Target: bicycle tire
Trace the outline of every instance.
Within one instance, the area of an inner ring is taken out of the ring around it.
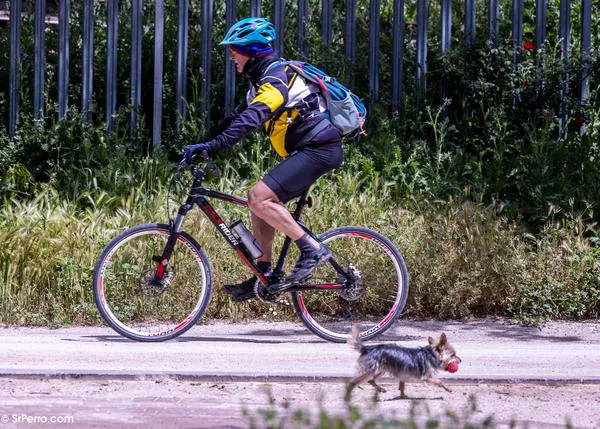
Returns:
[[[212,289],[212,270],[207,255],[199,244],[186,232],[181,231],[172,257],[169,261],[174,261],[178,258],[182,258],[183,251],[189,251],[201,274],[202,280],[198,286],[197,301],[193,302],[193,308],[181,321],[173,322],[171,327],[167,322],[167,329],[144,332],[134,328],[114,314],[116,310],[108,303],[107,290],[107,267],[123,246],[139,237],[160,237],[160,242],[165,242],[171,233],[168,225],[160,224],[143,224],[128,229],[117,236],[106,246],[99,257],[93,272],[93,286],[95,303],[104,320],[118,333],[133,340],[145,342],[157,342],[169,340],[182,334],[192,327],[203,314],[210,300]],[[143,260],[144,265],[141,269],[136,265],[121,262],[121,267],[134,266],[138,274],[148,267],[150,272],[158,264],[151,260]],[[133,276],[120,273],[111,275],[124,281]],[[132,302],[134,298],[121,293],[124,303],[130,298]],[[119,291],[120,283],[115,279],[115,294]],[[159,300],[173,285],[171,280],[169,287],[160,295]],[[194,300],[195,291],[190,290],[190,300]],[[135,257],[135,247],[130,253],[129,258]],[[174,296],[175,301],[187,298]],[[157,244],[156,251],[163,251]],[[135,308],[127,312],[135,314]],[[140,306],[144,306],[144,301],[140,300]],[[186,313],[188,309],[182,309],[182,314]],[[128,281],[133,284],[137,282]],[[125,254],[125,250],[120,253]]]

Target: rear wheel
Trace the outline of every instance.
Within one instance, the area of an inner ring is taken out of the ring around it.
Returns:
[[[366,340],[381,334],[393,324],[404,308],[407,299],[409,283],[408,272],[402,256],[390,240],[378,233],[363,227],[341,227],[329,230],[318,237],[331,250],[332,258],[349,275],[350,280],[339,274],[330,262],[316,268],[307,284],[312,285],[320,285],[323,289],[293,292],[292,297],[296,311],[305,325],[313,332],[326,340],[336,342],[347,342],[354,324],[358,324],[361,339]],[[335,289],[340,285],[344,287]]]
[[[140,341],[164,341],[178,336],[193,326],[203,313],[210,299],[212,278],[208,258],[197,242],[185,232],[180,233],[167,265],[162,268],[159,262],[171,233],[169,226],[158,224],[147,224],[134,227],[123,232],[109,243],[100,256],[94,271],[93,283],[95,302],[100,312],[108,324],[119,333],[129,338]],[[160,281],[156,281],[155,275],[157,270],[161,270]]]

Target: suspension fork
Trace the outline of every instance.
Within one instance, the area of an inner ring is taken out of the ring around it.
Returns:
[[[193,207],[193,201],[191,195],[186,202],[179,208],[177,216],[175,220],[169,222],[170,232],[166,245],[161,256],[155,255],[153,259],[158,264],[151,282],[156,283],[160,283],[162,280],[177,241],[182,224],[186,214]]]

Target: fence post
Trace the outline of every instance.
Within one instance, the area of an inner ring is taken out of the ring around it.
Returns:
[[[273,0],[274,4],[273,6],[274,8],[273,12],[274,16],[274,25],[276,30],[277,36],[275,43],[275,47],[274,52],[280,57],[284,55],[284,44],[285,18],[285,0]]]
[[[35,17],[34,32],[35,36],[34,45],[34,86],[33,103],[34,117],[37,121],[42,118],[44,114],[45,69],[46,65],[45,58],[45,24],[46,0],[36,0],[35,11]]]
[[[394,113],[400,115],[402,111],[403,103],[403,84],[404,72],[403,68],[404,46],[404,27],[405,23],[404,12],[404,0],[394,0],[394,4],[392,44],[392,102]]]
[[[328,62],[326,59],[327,53],[331,46],[332,40],[332,26],[333,4],[333,0],[322,0],[321,19],[321,35],[322,39],[321,44],[322,64],[322,68],[327,69]]]
[[[541,49],[546,39],[547,17],[547,0],[536,0],[536,42],[535,46],[537,51]]]
[[[429,0],[417,0],[417,58],[416,81],[417,92],[416,97],[416,104],[417,110],[420,110],[425,99],[426,91],[427,58],[427,30],[429,6]]]
[[[225,46],[225,112],[229,113],[235,108],[235,96],[236,74],[235,64],[230,59],[230,52],[227,46]],[[237,0],[226,0],[226,33],[233,24],[234,24],[237,18]]]
[[[21,0],[12,0],[10,6],[10,64],[9,68],[10,73],[9,78],[9,134],[12,138],[16,132],[16,128],[19,115],[19,98],[21,51],[20,43],[21,23],[21,17],[22,5]]]
[[[306,59],[308,56],[308,46],[307,41],[306,26],[308,21],[309,13],[309,9],[308,0],[298,0],[298,6],[297,29],[297,39],[296,43],[297,49],[302,55]]]
[[[213,0],[202,0],[202,31],[201,54],[202,81],[201,92],[201,97],[204,103],[205,125],[209,127],[210,121],[210,98],[211,76],[212,52],[211,32],[213,21]]]
[[[513,63],[516,65],[520,60],[520,56],[522,44],[523,15],[523,0],[513,0],[512,27],[512,40],[514,52],[513,55]]]
[[[566,65],[569,59],[570,41],[570,12],[571,8],[570,4],[570,0],[560,0],[560,24],[559,22],[560,32],[559,36],[561,51],[561,58],[563,61],[563,65]],[[563,75],[563,79],[560,98],[560,114],[563,136],[566,137],[568,130],[567,124],[568,108],[566,100],[569,90],[569,76],[566,71]]]
[[[353,68],[354,68],[356,57],[356,4],[357,0],[346,0],[346,17],[344,39],[346,70],[346,83],[351,86],[353,84],[354,76]]]
[[[451,39],[452,17],[452,0],[441,0],[441,51],[443,56],[449,52],[451,47]],[[447,97],[446,79],[443,74],[440,87],[440,97],[442,101]]]
[[[107,0],[107,37],[106,80],[106,128],[107,134],[111,134],[114,130],[114,116],[116,109],[116,102],[117,84],[116,80],[117,74],[117,56],[118,34],[118,0]]]
[[[68,106],[69,63],[69,38],[70,0],[59,0],[59,58],[58,81],[58,119],[61,120],[65,118]]]
[[[380,36],[380,0],[370,0],[369,36],[369,90],[371,101],[371,108],[378,99],[379,87],[379,78],[378,71]]]
[[[154,147],[161,146],[162,116],[162,106],[163,66],[164,25],[164,0],[155,0],[155,33],[154,56],[154,64],[153,117],[153,123],[152,142]]]
[[[132,0],[131,23],[131,58],[130,62],[131,66],[130,75],[130,102],[131,106],[130,123],[130,136],[133,141],[137,140],[138,115],[141,102],[141,80],[142,26],[143,7],[142,0]]]
[[[591,28],[592,6],[592,0],[582,0],[581,17],[581,53],[583,62],[581,84],[581,88],[580,99],[582,104],[586,106],[590,91],[590,84],[589,79],[590,65],[589,63],[591,47]]]
[[[178,24],[177,57],[176,90],[176,108],[177,112],[176,125],[177,134],[181,132],[181,121],[185,118],[186,112],[186,107],[185,102],[187,91],[187,63],[188,41],[188,20],[189,0],[178,0]]]
[[[488,21],[488,39],[490,42],[492,47],[497,48],[498,46],[499,34],[500,12],[500,5],[498,0],[489,0]]]
[[[82,71],[82,110],[85,115],[85,120],[88,121],[91,119],[91,99],[93,92],[93,44],[94,22],[94,17],[93,0],[84,0],[83,5],[83,50],[82,54],[83,58]]]
[[[581,50],[582,60],[580,101],[581,105],[585,110],[588,106],[588,101],[590,93],[590,84],[589,80],[590,66],[589,62],[591,46],[591,28],[592,6],[591,0],[582,0],[581,17]],[[581,133],[582,135],[586,134],[586,128],[584,124],[581,128]],[[588,113],[587,110],[584,114],[586,120],[588,117]]]
[[[250,0],[250,8],[249,6],[250,12],[250,16],[253,17],[260,17],[261,15],[261,1],[259,0]]]
[[[465,32],[464,36],[466,45],[471,46],[475,39],[475,4],[474,0],[465,0]]]

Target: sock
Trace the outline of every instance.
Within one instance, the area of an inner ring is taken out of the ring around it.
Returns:
[[[297,240],[295,242],[299,248],[303,252],[310,252],[321,248],[321,244],[314,239],[305,232],[304,235]]]
[[[269,261],[257,261],[257,266],[259,270],[263,273],[267,273],[267,272],[271,271],[271,262]]]

